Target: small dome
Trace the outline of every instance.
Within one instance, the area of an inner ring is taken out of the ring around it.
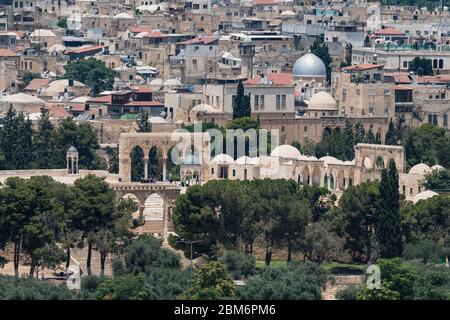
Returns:
[[[431,172],[432,171],[431,168],[427,165],[423,163],[420,163],[414,166],[409,170],[409,174],[419,174],[424,175]]]
[[[226,154],[220,154],[216,156],[215,156],[212,161],[213,164],[234,164],[234,161],[232,157]]]
[[[312,161],[317,161],[318,160],[315,156],[311,156],[307,158],[309,159],[307,160]]]
[[[236,158],[235,164],[244,165],[259,165],[259,158],[257,157],[252,158],[247,156],[243,156],[237,159]]]
[[[218,111],[213,107],[207,104],[199,104],[197,105],[191,109],[191,112],[196,113],[196,112],[213,113]]]
[[[164,86],[181,86],[182,84],[179,80],[175,79],[169,79],[164,82]]]
[[[294,12],[290,10],[286,10],[284,11],[279,15],[282,16],[295,16],[295,12]]]
[[[77,153],[78,152],[76,148],[73,146],[69,147],[69,148],[67,152],[70,153]]]
[[[200,165],[201,163],[199,158],[195,155],[189,154],[182,160],[182,164],[185,165]]]
[[[435,165],[431,167],[431,170],[433,171],[437,170],[436,171],[442,170],[446,170],[445,169],[443,166],[439,165]]]
[[[413,202],[416,203],[421,200],[425,200],[435,196],[439,194],[435,192],[430,190],[426,190],[416,194],[413,198]]]
[[[160,86],[164,84],[164,83],[163,79],[155,78],[157,79],[153,79],[152,82],[151,80],[149,84],[152,85],[156,85]]]
[[[293,67],[292,74],[294,77],[301,78],[326,78],[326,67],[322,60],[319,57],[309,52],[308,53],[299,58],[295,63]]]
[[[130,15],[126,13],[122,12],[123,13],[120,13],[114,16],[114,18],[127,19],[132,19],[134,18]]]
[[[326,156],[322,157],[318,160],[324,161],[326,165],[331,164],[343,164],[343,162],[342,161],[335,158],[336,157],[329,156]]]
[[[301,155],[300,151],[296,148],[290,145],[281,145],[277,147],[271,152],[271,157],[279,157],[293,159],[298,159],[302,156]]]
[[[333,97],[328,93],[323,91],[317,93],[312,96],[308,103],[307,111],[308,110],[325,110],[330,111],[328,110],[336,111],[338,110],[337,103]]]

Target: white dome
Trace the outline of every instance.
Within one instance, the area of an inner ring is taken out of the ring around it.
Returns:
[[[120,13],[114,16],[114,18],[128,19],[132,19],[134,18],[130,15],[126,13],[122,12],[123,13]]]
[[[247,156],[243,156],[237,159],[236,158],[235,164],[244,165],[259,165],[259,158],[257,157],[252,158]]]
[[[152,116],[149,120],[150,123],[167,123],[167,121],[161,117],[155,116],[153,118]]]
[[[218,111],[213,107],[207,104],[199,104],[197,105],[191,109],[191,112],[195,112],[194,113],[198,112],[213,113]]]
[[[56,37],[55,33],[53,31],[46,29],[35,29],[30,35],[31,38],[40,37]]]
[[[157,79],[154,79],[148,84],[153,85],[157,85],[159,86],[164,84],[164,83],[163,79],[155,78]]]
[[[415,203],[421,200],[425,200],[437,195],[439,194],[435,192],[430,190],[426,190],[416,194],[413,198],[413,202]]]
[[[277,147],[271,152],[271,156],[274,157],[279,157],[293,159],[298,159],[302,156],[301,155],[300,151],[296,148],[290,145],[281,145]]]
[[[169,79],[164,82],[164,86],[181,86],[182,84],[179,80],[175,79]]]
[[[282,16],[294,16],[295,14],[296,13],[290,10],[286,10],[284,11],[279,15]]]
[[[309,159],[307,160],[312,161],[317,161],[318,160],[315,156],[311,156],[307,158]]]
[[[213,164],[234,164],[234,161],[232,157],[226,154],[220,154],[216,156],[215,156],[212,161]]]
[[[435,165],[431,167],[432,172],[433,171],[438,170],[436,171],[441,170],[445,170],[445,168],[443,166],[439,165]]]
[[[326,67],[322,60],[319,57],[309,52],[308,53],[299,58],[295,63],[293,67],[292,74],[294,77],[301,78],[326,78]]]
[[[344,161],[343,164],[346,165],[354,165],[355,163],[355,159],[351,160],[353,161]]]
[[[338,109],[337,104],[335,100],[329,93],[322,91],[313,95],[309,101],[308,105],[307,110],[328,110],[337,111]]]
[[[342,161],[335,158],[336,157],[329,156],[326,156],[322,157],[318,160],[324,161],[326,165],[331,164],[343,164],[343,162]]]
[[[59,53],[64,52],[66,49],[67,48],[63,45],[59,44],[55,44],[51,46],[48,50],[49,53],[55,53],[53,52]]]
[[[424,175],[431,172],[432,171],[431,168],[427,165],[423,163],[420,163],[414,166],[409,170],[409,174],[419,174]]]

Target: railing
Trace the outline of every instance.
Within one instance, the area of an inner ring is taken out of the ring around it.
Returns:
[[[387,51],[450,51],[450,46],[448,45],[413,45],[407,44],[401,45],[391,44],[387,44],[379,43],[381,44],[376,44],[375,48],[380,50]]]

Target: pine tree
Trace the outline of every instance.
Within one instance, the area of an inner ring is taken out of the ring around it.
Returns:
[[[13,158],[14,169],[25,169],[29,168],[32,163],[33,159],[33,150],[32,139],[33,133],[31,120],[25,119],[23,113],[20,113],[17,118],[17,139],[16,137],[17,144],[14,151]]]
[[[1,128],[0,143],[0,148],[3,154],[4,160],[4,169],[15,169],[14,160],[14,152],[16,148],[18,135],[17,134],[17,117],[16,112],[11,104],[5,116],[3,127]]]
[[[137,123],[139,128],[139,132],[150,132],[151,130],[150,124],[148,120],[149,120],[149,115],[147,111],[141,111],[140,117],[137,119]]]
[[[388,130],[386,133],[385,138],[385,144],[388,145],[394,145],[396,144],[395,137],[395,129],[394,124],[392,120],[392,118],[389,123]]]
[[[246,96],[244,92],[244,87],[242,82],[241,81],[238,85],[237,89],[237,93],[233,102],[233,119],[245,117],[251,116],[250,96]]]
[[[388,169],[383,169],[379,188],[380,194],[380,202],[375,231],[376,239],[380,247],[380,254],[381,258],[391,258],[400,256],[403,250],[402,245],[401,231],[400,200],[398,177],[397,169],[394,161],[390,160],[388,167]]]
[[[56,167],[54,156],[55,152],[54,127],[50,120],[49,110],[41,107],[41,117],[38,122],[38,129],[35,135],[33,140],[34,150],[34,163],[37,168],[42,169],[48,169]]]

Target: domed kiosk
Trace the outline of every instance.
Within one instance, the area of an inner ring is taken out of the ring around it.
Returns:
[[[337,103],[333,97],[328,93],[323,91],[317,93],[313,95],[307,104],[307,114],[311,117],[334,116],[338,115],[338,108]]]
[[[322,60],[314,54],[309,51],[309,52],[298,59],[295,63],[293,67],[292,74],[295,80],[314,80],[318,82],[322,82],[326,80],[326,67]]]

